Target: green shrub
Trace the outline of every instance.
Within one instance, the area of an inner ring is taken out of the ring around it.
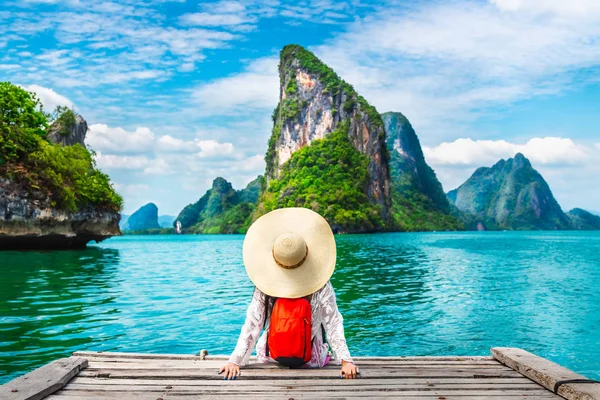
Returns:
[[[35,95],[7,82],[0,82],[0,176],[6,177],[21,184],[31,192],[41,192],[48,196],[57,208],[72,211],[91,205],[117,211],[121,211],[123,200],[114,190],[107,175],[97,170],[92,154],[82,145],[65,146],[49,143],[46,139],[46,130],[48,126],[48,116],[43,112],[41,104]],[[65,107],[58,107],[53,116],[60,122],[63,129],[70,130],[75,123],[75,114],[73,110]]]
[[[34,94],[30,93],[19,87],[8,82],[0,82],[0,166],[10,161],[18,161],[37,148],[38,138],[42,138],[46,136],[47,120],[46,116],[43,112],[40,101]]]
[[[76,115],[73,109],[63,106],[58,106],[53,114],[54,122],[58,123],[60,128],[59,134],[62,136],[68,136],[71,132],[76,123]]]
[[[95,164],[91,154],[87,149],[79,144],[68,146],[53,145],[39,138],[39,146],[37,150],[28,155],[27,164],[30,170],[30,184],[46,190],[59,208],[75,211],[82,207],[93,205],[111,209],[118,212],[122,207],[123,200],[113,189],[108,176],[95,168]]]
[[[261,200],[262,205],[260,213],[265,213],[277,208],[290,207],[303,207],[312,209],[326,218],[330,223],[338,226],[342,231],[363,230],[376,230],[384,228],[379,208],[371,204],[366,194],[369,182],[368,169],[369,159],[352,146],[347,134],[348,124],[344,123],[336,130],[327,135],[324,139],[317,140],[293,153],[290,159],[284,164],[279,179],[272,179]]]

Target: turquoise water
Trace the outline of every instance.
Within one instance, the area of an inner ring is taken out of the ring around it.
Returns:
[[[338,236],[338,265],[332,280],[345,321],[350,350],[355,355],[487,355],[491,346],[520,347],[548,358],[592,378],[600,378],[600,233],[566,232],[447,233],[352,235]],[[163,353],[194,353],[205,348],[212,354],[226,354],[233,350],[253,288],[245,273],[241,258],[242,236],[128,236],[112,239],[82,251],[42,252],[0,252],[0,383],[76,350],[94,350]]]

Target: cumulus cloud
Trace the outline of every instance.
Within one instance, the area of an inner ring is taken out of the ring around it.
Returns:
[[[200,148],[199,157],[204,158],[209,158],[229,156],[234,153],[234,147],[232,143],[220,143],[214,140],[197,140],[196,145]]]
[[[104,154],[101,152],[97,152],[96,156],[96,160],[98,167],[102,170],[125,169],[129,169],[136,170],[141,169],[147,166],[149,162],[147,156],[125,156],[110,154]]]
[[[97,151],[108,151],[118,153],[143,153],[153,149],[155,135],[148,127],[139,127],[132,131],[128,131],[120,127],[110,127],[105,124],[94,124],[89,127],[89,131],[85,142],[93,149]]]
[[[150,188],[150,186],[146,184],[128,184],[114,183],[113,185],[116,191],[120,194],[126,196],[134,196],[143,193],[147,192]]]
[[[148,163],[148,166],[144,170],[144,174],[159,175],[167,175],[173,172],[169,163],[163,158],[156,158]]]
[[[196,152],[198,149],[196,144],[192,141],[185,141],[181,139],[168,135],[162,135],[157,141],[157,150],[163,152]]]
[[[66,97],[57,93],[53,89],[33,84],[24,86],[22,87],[29,92],[34,92],[42,103],[43,107],[46,112],[54,111],[57,106],[75,107],[74,106],[73,102]]]
[[[475,140],[468,138],[460,138],[450,142],[445,142],[433,147],[423,147],[423,151],[428,162],[437,166],[447,165],[478,166],[493,164],[500,159],[513,157],[517,153],[522,153],[535,164],[548,165],[579,164],[586,161],[589,155],[585,147],[577,144],[568,138],[550,137],[532,138],[523,144],[511,143],[505,140]]]
[[[202,26],[222,26],[239,25],[254,22],[256,19],[242,15],[229,13],[227,14],[214,14],[203,12],[199,13],[185,14],[180,19],[184,24]]]
[[[568,1],[560,0],[491,0],[499,9],[510,11],[526,11],[540,13],[551,13],[567,15],[588,15],[596,13],[600,13],[600,3],[595,0],[572,0]]]

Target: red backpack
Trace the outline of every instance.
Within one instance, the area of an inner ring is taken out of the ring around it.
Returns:
[[[303,298],[295,299],[277,298],[274,304],[270,319],[270,325],[267,337],[266,354],[281,364],[285,365],[292,368],[301,366],[311,360],[312,351],[311,309],[309,300]]]

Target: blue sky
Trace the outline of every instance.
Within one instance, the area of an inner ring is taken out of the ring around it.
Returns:
[[[592,0],[389,1],[226,1],[212,2],[155,0],[110,2],[97,0],[24,0],[0,2],[0,80],[9,80],[37,93],[49,110],[60,104],[74,106],[91,125],[86,143],[97,152],[97,164],[110,175],[125,200],[125,214],[152,200],[163,214],[176,215],[185,205],[198,199],[220,175],[240,188],[265,170],[263,158],[271,128],[270,115],[278,100],[277,58],[280,48],[293,42],[311,49],[381,111],[401,111],[410,119],[419,135],[428,161],[447,190],[457,187],[479,166],[488,166],[521,150],[545,177],[565,211],[576,206],[599,211],[600,131],[600,2]]]

